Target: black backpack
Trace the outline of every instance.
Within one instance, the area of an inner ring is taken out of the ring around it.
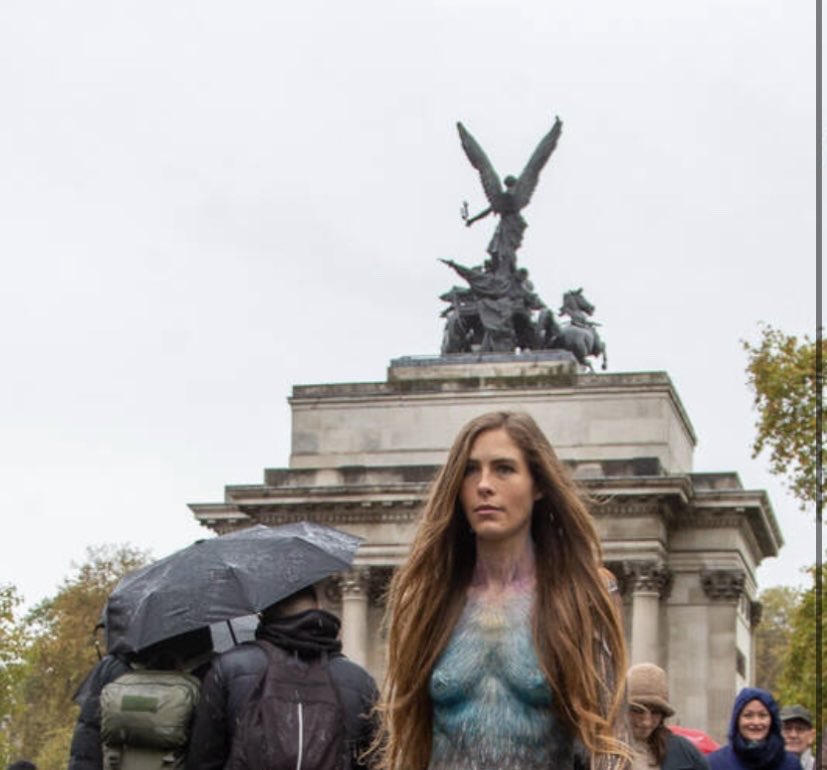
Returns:
[[[268,655],[268,666],[242,710],[235,729],[227,770],[347,770],[349,765],[346,742],[345,717],[338,692],[330,676],[328,656],[324,655],[308,661],[302,660],[267,642],[255,642]]]

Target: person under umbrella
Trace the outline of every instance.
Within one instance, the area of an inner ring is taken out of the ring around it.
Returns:
[[[80,711],[71,740],[68,770],[102,770],[103,764],[100,697],[104,687],[135,668],[173,671],[187,670],[202,679],[206,672],[212,651],[212,640],[209,627],[188,632],[158,643],[136,653],[108,653],[96,664],[80,687],[74,701],[80,705]]]
[[[632,770],[647,770],[654,767],[664,770],[710,770],[705,758],[691,742],[671,731],[663,721],[675,713],[669,702],[668,686],[666,672],[653,663],[642,663],[631,667],[627,674],[627,696],[633,747],[635,751]]]
[[[69,770],[100,770],[102,766],[100,695],[104,687],[135,667],[188,670],[203,676],[212,648],[210,626],[255,613],[349,566],[362,539],[316,523],[299,522],[278,527],[258,525],[196,543],[126,575],[110,594],[104,612],[107,654],[99,661],[79,689],[75,699],[82,709],[73,737]]]
[[[342,654],[339,636],[340,620],[320,607],[315,588],[310,586],[271,606],[261,613],[255,642],[238,645],[216,657],[205,679],[195,715],[186,767],[190,770],[220,770],[226,767],[287,767],[282,744],[266,746],[270,759],[264,764],[238,759],[267,741],[256,730],[244,731],[238,726],[244,723],[246,711],[256,705],[254,694],[260,696],[264,678],[271,667],[282,670],[289,680],[292,671],[300,678],[309,664],[322,658],[340,708],[339,715],[344,727],[342,739],[343,769],[364,768],[363,757],[373,740],[376,727],[372,714],[378,693],[374,680],[366,670]],[[274,731],[280,739],[287,733],[286,745],[293,746],[297,740],[299,747],[323,740],[323,736],[313,734],[311,726],[306,727],[307,735],[292,736],[284,724]],[[292,702],[276,704],[276,711],[288,712],[296,705]],[[298,766],[294,759],[288,766]]]

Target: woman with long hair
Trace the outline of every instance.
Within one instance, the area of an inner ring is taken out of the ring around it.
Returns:
[[[620,618],[601,571],[601,548],[593,522],[584,500],[541,430],[527,413],[495,412],[476,417],[462,428],[432,486],[408,558],[392,579],[387,600],[388,664],[381,709],[383,720],[377,765],[385,770],[533,770],[572,766],[585,750],[591,757],[592,768],[614,767],[630,758],[628,747],[616,736],[616,721],[621,708],[625,650]]]
[[[632,743],[634,751],[633,770],[648,770],[653,767],[662,770],[709,770],[709,765],[699,750],[688,740],[672,732],[663,721],[675,713],[669,702],[668,686],[666,672],[653,663],[642,663],[631,667],[627,675],[627,694]]]

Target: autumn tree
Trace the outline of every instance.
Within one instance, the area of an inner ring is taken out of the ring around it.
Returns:
[[[819,515],[823,492],[821,470],[824,460],[823,356],[825,349],[825,340],[800,339],[764,325],[758,344],[742,343],[748,355],[748,381],[754,395],[754,405],[758,413],[757,434],[752,448],[754,457],[765,450],[769,451],[771,473],[782,478],[803,509],[815,505]],[[812,567],[810,573],[813,581],[788,613],[787,620],[789,631],[780,671],[771,669],[769,673],[775,685],[773,689],[783,702],[802,704],[816,712],[817,671],[821,671],[820,690],[825,684],[823,667],[817,657],[817,638],[823,634],[824,624],[821,590],[826,571]],[[782,642],[783,630],[773,636],[768,625],[764,648],[765,655],[771,644]],[[774,620],[783,620],[781,611]],[[761,642],[756,653],[761,654]],[[778,660],[772,654],[772,664]]]
[[[25,620],[30,638],[26,653],[28,668],[20,686],[24,709],[12,715],[9,732],[14,738],[20,755],[32,759],[41,770],[60,770],[66,764],[71,736],[78,711],[72,701],[74,693],[98,657],[94,641],[94,631],[109,593],[124,574],[146,563],[148,555],[130,546],[89,548],[86,562],[75,568],[73,574],[65,579],[54,597],[45,600],[32,609]]]
[[[819,401],[817,391],[822,385],[821,379],[816,377],[816,342],[805,336],[803,340],[767,326],[763,326],[758,344],[742,343],[748,355],[748,382],[754,394],[754,405],[758,413],[757,434],[752,448],[754,458],[766,449],[769,453],[770,469],[773,474],[782,477],[793,495],[800,501],[802,509],[816,502],[818,460],[824,461],[823,424],[820,459],[816,450],[816,418]],[[826,345],[821,339],[822,356]],[[821,402],[822,419],[824,415],[824,406]]]
[[[12,742],[8,726],[20,706],[19,699],[21,684],[25,677],[28,667],[26,657],[28,637],[25,628],[17,614],[22,600],[15,586],[11,585],[0,586],[0,729],[0,766],[7,766],[20,748]]]
[[[816,588],[815,568],[810,568],[810,573],[813,578],[813,585],[803,594],[790,615],[790,639],[784,660],[783,670],[779,676],[777,694],[783,703],[800,703],[816,714],[816,667],[817,649],[816,640],[817,618],[820,618],[822,638],[827,627],[823,611],[818,611],[817,602],[824,602]],[[827,676],[822,665],[821,672],[821,692],[827,692]],[[822,585],[827,575],[827,565],[823,565],[821,569],[822,575]]]
[[[791,616],[799,600],[800,592],[795,588],[784,586],[767,588],[758,596],[762,606],[761,620],[755,631],[755,650],[756,686],[777,693],[779,678],[785,666],[787,653],[792,635],[792,623]]]

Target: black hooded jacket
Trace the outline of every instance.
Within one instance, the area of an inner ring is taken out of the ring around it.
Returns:
[[[257,641],[270,643],[305,660],[328,654],[331,678],[338,691],[345,714],[345,724],[353,769],[363,767],[356,758],[368,747],[373,739],[376,725],[371,713],[378,694],[374,680],[364,669],[341,654],[341,644],[337,639],[340,623],[335,616],[322,610],[310,610],[302,613],[261,624],[256,633]],[[259,644],[246,643],[229,650],[215,659],[205,679],[195,716],[187,762],[187,770],[221,770],[229,758],[236,724],[251,693],[266,671],[269,657]]]
[[[130,670],[129,664],[116,655],[106,655],[95,666],[81,686],[75,700],[80,706],[80,713],[74,731],[71,744],[68,770],[101,770],[103,763],[101,741],[101,719],[100,694],[104,686]]]

